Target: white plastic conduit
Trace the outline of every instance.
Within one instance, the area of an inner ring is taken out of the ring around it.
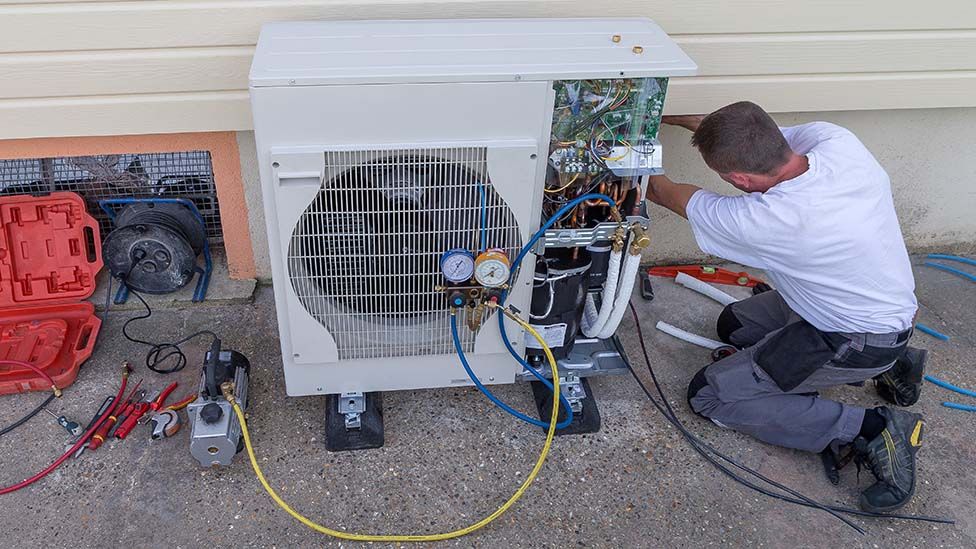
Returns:
[[[597,336],[598,338],[605,339],[611,337],[615,332],[627,310],[630,298],[633,291],[635,279],[640,266],[641,256],[639,252],[636,254],[628,254],[626,259],[620,276],[619,287],[613,306],[613,310],[607,322]]]
[[[679,272],[675,279],[675,282],[704,295],[716,301],[725,306],[738,301],[739,300],[722,291],[704,282],[686,274]]]
[[[623,251],[611,251],[608,262],[607,277],[603,291],[600,310],[598,312],[592,295],[588,295],[584,309],[584,314],[582,320],[582,330],[585,336],[590,338],[595,337],[600,333],[610,317],[613,309],[618,286],[617,282],[620,274],[620,268]]]
[[[656,328],[661,331],[695,345],[710,349],[714,349],[725,346],[726,344],[692,333],[686,331],[662,321],[660,321],[656,324]]]

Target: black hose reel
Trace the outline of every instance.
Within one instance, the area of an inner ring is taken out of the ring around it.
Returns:
[[[112,219],[115,227],[103,241],[103,258],[112,276],[123,282],[113,301],[118,304],[126,301],[129,288],[148,294],[164,294],[173,292],[187,285],[196,273],[200,274],[192,301],[202,301],[205,297],[212,265],[203,218],[192,202],[184,199],[108,199],[99,203]],[[200,269],[197,259],[203,253],[206,267]]]

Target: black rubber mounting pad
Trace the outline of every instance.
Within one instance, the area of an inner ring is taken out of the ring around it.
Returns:
[[[582,411],[574,415],[573,422],[565,428],[556,430],[556,436],[595,433],[600,431],[601,425],[601,418],[594,394],[587,379],[582,377],[581,383],[587,395],[583,402]],[[548,422],[552,412],[552,394],[548,388],[540,382],[534,380],[531,384],[534,398],[537,406],[539,417],[542,421]],[[561,406],[559,412],[558,421],[563,421],[567,415],[565,409]]]
[[[382,402],[382,392],[371,392],[365,394],[366,404],[366,410],[360,417],[361,426],[357,429],[346,429],[344,414],[339,413],[338,408],[340,395],[335,394],[327,395],[326,400],[326,428],[325,441],[326,449],[333,452],[379,448],[383,446],[385,441]]]

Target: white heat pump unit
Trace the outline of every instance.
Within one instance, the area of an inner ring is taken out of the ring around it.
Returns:
[[[287,392],[291,395],[331,394],[468,385],[452,341],[442,260],[451,249],[458,253],[460,272],[470,267],[462,256],[490,252],[510,262],[557,205],[586,191],[585,185],[614,196],[638,214],[641,177],[660,168],[660,146],[655,139],[668,76],[693,74],[696,67],[659,27],[647,19],[361,21],[278,23],[263,26],[250,74],[250,87]],[[536,258],[563,245],[577,259],[602,238],[596,222],[609,221],[604,206],[590,204],[554,228],[514,271],[507,299],[528,321],[531,309],[552,312],[556,285],[580,270],[551,271],[540,283]],[[463,307],[461,344],[477,376],[486,384],[513,383],[523,370],[506,351],[494,318],[472,319],[476,306]],[[457,286],[479,299],[491,293],[465,272]],[[562,321],[546,332],[557,347],[576,334]],[[527,352],[522,332],[511,324],[507,333],[517,353]],[[548,305],[531,302],[535,293],[548,297]]]

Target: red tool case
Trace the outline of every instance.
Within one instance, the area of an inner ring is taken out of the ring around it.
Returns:
[[[58,192],[43,196],[19,195],[0,197],[0,359],[11,359],[31,363],[49,374],[60,389],[70,384],[77,378],[79,366],[91,355],[100,325],[92,304],[85,300],[95,291],[95,278],[102,265],[98,223],[87,212],[83,199],[75,193]],[[49,384],[30,370],[0,365],[0,394],[5,394],[50,389]]]

